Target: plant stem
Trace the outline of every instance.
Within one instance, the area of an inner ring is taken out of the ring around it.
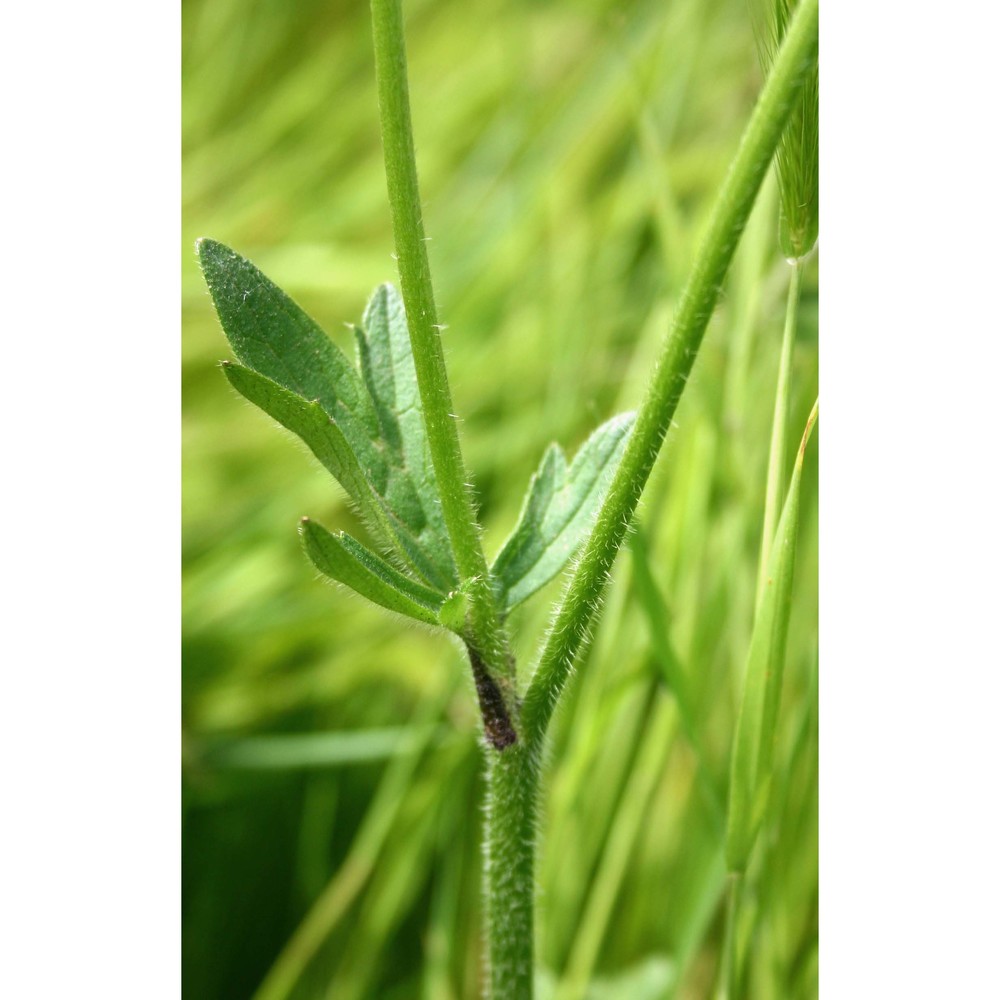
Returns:
[[[525,738],[534,743],[542,737],[599,604],[603,588],[680,399],[736,245],[805,76],[816,62],[818,0],[803,0],[796,9],[713,210],[708,231],[687,284],[625,452],[551,630],[525,698],[521,716]]]
[[[627,449],[543,653],[525,701],[522,739],[501,752],[488,751],[489,805],[486,882],[490,956],[489,995],[498,1000],[531,1000],[533,975],[534,833],[539,775],[538,750],[557,699],[594,614],[607,576],[677,405],[736,244],[803,77],[815,59],[818,0],[802,0],[747,129],[715,209],[709,229]],[[486,563],[466,479],[441,345],[421,215],[410,118],[401,0],[372,0],[373,27],[383,146],[400,277],[434,468],[457,567],[464,582],[472,581],[470,654],[475,647],[492,676],[505,682],[504,701],[514,707],[513,663],[492,597]]]
[[[381,129],[394,236],[404,303],[433,464],[455,561],[470,600],[468,649],[487,736],[488,795],[486,887],[490,974],[489,995],[499,1000],[531,1000],[533,975],[534,829],[539,767],[533,749],[517,741],[517,705],[513,656],[497,611],[466,476],[443,354],[424,235],[410,113],[401,0],[372,0],[373,33]]]
[[[533,926],[535,829],[540,762],[533,748],[522,743],[502,752],[489,752],[486,872],[485,877],[489,948],[489,986],[486,995],[494,1000],[531,1000],[533,977]]]
[[[443,352],[424,233],[411,121],[401,0],[371,0],[376,75],[382,140],[396,254],[417,378],[433,466],[441,499],[442,511],[460,578],[468,586],[470,631],[469,644],[475,648],[499,686],[509,713],[516,716],[513,660],[496,609],[461,450]]]
[[[738,923],[743,892],[743,881],[745,877],[743,873],[730,873],[727,890],[727,899],[723,948],[717,982],[716,1000],[739,1000],[741,963]]]
[[[767,564],[783,501],[784,470],[786,463],[786,431],[788,420],[791,361],[796,329],[803,263],[798,260],[791,263],[792,272],[789,286],[773,417],[767,478],[765,506],[756,597],[756,606],[759,607],[767,581]]]

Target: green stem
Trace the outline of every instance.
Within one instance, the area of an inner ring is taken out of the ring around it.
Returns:
[[[600,601],[603,588],[680,399],[733,253],[805,76],[816,62],[818,0],[804,0],[798,5],[712,213],[708,231],[683,295],[624,455],[604,501],[596,523],[555,620],[524,701],[521,718],[525,738],[534,743],[542,738]]]
[[[466,641],[488,741],[494,749],[487,748],[489,803],[486,835],[487,849],[486,884],[490,973],[489,995],[499,1000],[531,1000],[533,975],[534,829],[539,769],[533,749],[518,740],[514,661],[496,607],[466,475],[443,354],[423,226],[411,125],[401,0],[372,0],[373,33],[382,140],[398,267],[431,456],[455,560],[470,602]]]
[[[759,608],[767,580],[767,564],[784,497],[784,472],[786,464],[786,442],[789,407],[791,361],[796,329],[803,262],[795,260],[792,264],[775,399],[767,477],[765,506],[756,599],[756,604]]]
[[[373,35],[382,141],[397,260],[422,407],[426,423],[431,457],[441,498],[442,512],[461,579],[466,585],[470,603],[468,643],[475,648],[499,686],[512,720],[516,715],[513,659],[496,609],[461,450],[443,352],[424,233],[412,132],[401,0],[371,0]]]
[[[494,1000],[531,1000],[533,976],[533,925],[535,829],[539,775],[539,760],[533,749],[521,743],[503,752],[489,751],[487,833],[486,886],[489,952],[489,983],[486,995]]]
[[[731,873],[729,876],[723,948],[717,984],[716,1000],[739,1000],[740,988],[741,957],[739,943],[739,920],[743,890],[743,881],[745,877],[742,873]]]

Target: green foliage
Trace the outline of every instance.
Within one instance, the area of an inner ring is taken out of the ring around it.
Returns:
[[[184,4],[183,430],[184,438],[184,993],[214,1000],[247,1000],[273,969],[268,995],[304,1000],[472,1000],[482,986],[482,770],[477,718],[460,649],[439,630],[389,627],[384,611],[341,588],[320,586],[304,561],[292,527],[304,511],[392,560],[308,457],[218,386],[219,328],[189,247],[201,232],[215,233],[255,261],[352,353],[340,319],[362,316],[365,293],[393,276],[366,7],[196,0]],[[497,552],[520,515],[521,492],[553,437],[574,451],[603,417],[635,406],[751,102],[757,74],[742,0],[575,4],[433,2],[407,6],[407,27],[422,194],[453,392],[489,555]],[[661,461],[637,514],[656,590],[642,603],[632,558],[619,558],[587,657],[552,724],[535,880],[545,903],[537,928],[539,959],[555,989],[582,937],[598,989],[667,958],[677,975],[659,997],[709,997],[720,948],[725,863],[685,725],[661,725],[653,698],[671,707],[648,630],[656,618],[689,685],[691,716],[712,774],[725,775],[750,632],[771,405],[787,269],[774,249],[775,189],[766,188],[738,252]],[[815,995],[816,845],[814,740],[798,740],[815,670],[816,462],[803,468],[801,530],[770,803],[749,876],[754,995],[806,1000]],[[801,428],[816,392],[816,261],[804,269],[801,323],[793,357],[792,423]],[[360,738],[398,728],[397,755],[351,759],[352,751],[261,747],[231,762],[200,753],[216,741]],[[512,614],[520,662],[546,629],[549,589]],[[660,738],[656,760],[640,753],[652,722]],[[649,787],[639,805],[624,791]]]
[[[815,61],[818,44],[818,0],[804,0],[790,25],[739,143],[728,173],[714,203],[709,225],[702,238],[680,300],[647,385],[634,430],[564,598],[559,607],[524,702],[525,727],[529,738],[542,738],[561,691],[587,638],[589,625],[599,607],[604,586],[684,390],[733,255],[806,74]]]
[[[537,472],[533,475],[519,521],[491,567],[500,606],[506,613],[528,598],[558,574],[578,549],[590,528],[614,471],[619,463],[634,420],[634,413],[615,417],[597,429],[580,449],[570,466],[560,446],[554,444],[549,447]]]
[[[307,554],[322,573],[382,607],[426,624],[443,626],[466,637],[466,588],[459,585],[434,472],[403,303],[392,285],[380,285],[369,302],[360,327],[354,327],[358,360],[357,369],[307,314],[249,261],[220,243],[204,238],[196,244],[205,277],[230,345],[244,365],[225,363],[222,368],[235,389],[304,441],[355,502],[369,529],[397,560],[400,571],[344,532],[334,534],[305,517],[300,529]],[[505,612],[524,601],[561,571],[580,546],[623,450],[634,417],[625,414],[602,425],[587,441],[568,470],[562,449],[552,444],[531,485],[520,522],[494,564],[495,586]]]
[[[361,374],[306,313],[250,263],[222,244],[205,239],[198,242],[199,257],[222,324],[236,356],[265,380],[255,379],[242,369],[226,369],[235,388],[304,440],[338,480],[365,516],[367,525],[410,571],[441,592],[457,585],[458,581],[440,514],[440,500],[426,449],[426,439],[401,302],[390,288],[379,288],[365,313],[365,327],[357,332]],[[401,329],[390,335],[392,323]]]
[[[400,573],[344,532],[335,535],[306,518],[301,524],[301,532],[307,554],[319,570],[330,578],[349,587],[372,602],[392,611],[429,624],[440,624],[439,615],[445,599],[440,593],[424,587]]]
[[[784,675],[785,649],[792,609],[792,587],[798,533],[802,470],[806,446],[811,435],[817,412],[814,407],[804,433],[769,558],[766,585],[751,637],[742,698],[732,755],[726,853],[729,870],[742,873],[747,865],[757,832],[763,820],[771,785],[777,714]]]

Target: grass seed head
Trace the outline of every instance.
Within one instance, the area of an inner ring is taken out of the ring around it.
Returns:
[[[818,63],[805,80],[800,96],[792,112],[777,151],[776,160],[780,199],[779,220],[779,242],[783,255],[792,262],[800,260],[812,252],[818,237],[818,131]],[[759,0],[754,9],[754,25],[761,61],[765,72],[769,69],[798,0]]]

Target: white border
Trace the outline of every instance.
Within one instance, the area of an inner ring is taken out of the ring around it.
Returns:
[[[4,775],[2,876],[5,940],[0,995],[172,998],[180,995],[179,482],[180,8],[171,4],[57,4],[15,4],[5,11],[0,93],[4,95],[3,424],[3,723],[0,735]]]
[[[996,20],[968,9],[837,2],[826,4],[821,15],[821,692],[821,985],[826,1000],[897,997],[985,997],[996,991],[998,796],[998,716],[1000,660],[997,648],[1000,475],[995,427],[1000,328],[992,301],[998,282],[998,200]]]

